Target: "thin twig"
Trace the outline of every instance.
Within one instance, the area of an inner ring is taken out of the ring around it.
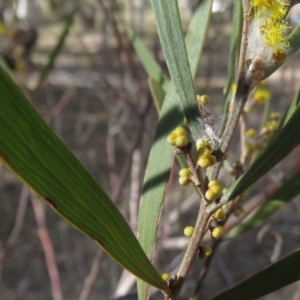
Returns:
[[[38,233],[43,249],[45,256],[47,268],[49,275],[50,279],[52,296],[54,300],[63,300],[62,292],[61,290],[59,274],[55,258],[53,246],[47,230],[45,219],[43,203],[36,196],[32,194],[31,199],[34,211],[38,229]]]
[[[21,191],[21,193],[18,208],[17,207],[17,212],[14,226],[10,236],[9,237],[6,243],[5,248],[11,248],[15,243],[23,226],[25,214],[27,206],[29,194],[29,190],[28,189],[24,184]]]
[[[139,148],[135,149],[132,155],[131,179],[130,197],[129,204],[129,215],[130,225],[133,232],[136,232],[137,228],[137,219],[138,207],[138,203],[140,196],[140,182],[141,160],[141,149]]]
[[[240,161],[243,166],[244,166],[246,159],[247,155],[246,142],[246,125],[245,118],[242,114],[241,116],[240,121],[240,147],[241,151],[240,156]]]
[[[135,149],[137,149],[141,143],[144,132],[144,126],[145,118],[151,106],[152,102],[153,101],[149,98],[148,98],[145,106],[142,112],[140,113],[139,118],[139,123],[138,130],[130,148],[129,154],[122,169],[121,173],[119,177],[117,186],[114,188],[113,193],[112,199],[113,199],[115,203],[118,203],[125,183],[128,178],[128,174],[129,174],[132,164],[132,155]]]
[[[201,199],[199,211],[192,238],[181,264],[179,270],[177,274],[177,279],[173,288],[172,292],[173,294],[171,299],[173,300],[177,299],[183,284],[188,274],[194,260],[196,256],[201,242],[205,233],[208,221],[209,221],[209,216],[205,209],[206,204],[204,200],[205,199]]]
[[[0,288],[1,286],[1,282],[3,266],[6,254],[8,250],[12,248],[16,241],[22,228],[23,228],[24,219],[28,201],[29,193],[29,192],[28,188],[24,185],[23,186],[21,192],[15,220],[15,223],[10,235],[5,244],[0,244]]]
[[[224,155],[227,151],[234,132],[237,125],[244,106],[248,98],[250,91],[250,87],[248,83],[246,83],[245,76],[245,62],[246,52],[248,41],[247,39],[249,22],[248,17],[248,10],[249,4],[247,0],[243,0],[243,28],[241,46],[240,56],[239,60],[238,79],[237,89],[233,104],[233,107],[226,125],[218,150]],[[209,169],[208,174],[209,181],[214,180],[218,178],[219,171],[222,165],[222,161],[217,163]]]
[[[97,278],[100,268],[100,263],[103,256],[103,251],[100,249],[99,248],[94,258],[90,272],[86,279],[85,279],[83,288],[78,299],[79,300],[86,300],[88,299],[90,295],[94,284]]]
[[[205,261],[204,266],[201,271],[199,276],[194,294],[190,300],[195,300],[199,299],[199,293],[203,283],[208,273],[212,260],[217,249],[219,247],[223,240],[221,237],[219,240],[214,241],[214,242],[212,246],[212,254],[208,257],[207,257]]]

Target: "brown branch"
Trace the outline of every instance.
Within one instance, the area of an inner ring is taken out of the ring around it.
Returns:
[[[248,98],[250,91],[250,85],[246,82],[245,75],[245,62],[246,52],[248,41],[248,30],[249,22],[248,17],[249,5],[248,0],[243,0],[243,28],[241,46],[240,56],[239,61],[238,78],[238,82],[237,89],[233,104],[233,107],[226,125],[218,150],[224,155],[227,151],[229,147],[233,134],[237,125],[244,106]],[[222,165],[222,160],[209,169],[208,174],[209,181],[214,180],[218,178],[219,171]]]
[[[94,284],[97,278],[100,268],[100,263],[103,256],[103,251],[100,249],[99,248],[96,254],[92,263],[91,269],[89,274],[86,278],[84,282],[84,285],[79,297],[78,300],[86,300],[88,299],[90,295]]]
[[[114,187],[112,199],[113,199],[116,204],[119,200],[125,183],[128,178],[128,175],[131,169],[132,163],[132,156],[134,152],[134,150],[138,148],[141,143],[144,131],[144,126],[145,118],[151,106],[152,102],[153,101],[149,98],[148,98],[144,109],[143,110],[139,115],[139,123],[137,132],[133,141],[130,147],[129,153],[118,180],[118,184]]]
[[[14,226],[9,237],[4,245],[0,243],[0,286],[1,284],[2,272],[6,254],[10,248],[12,248],[16,241],[22,228],[23,228],[24,219],[28,201],[29,193],[29,192],[28,188],[24,185],[23,184],[20,197],[16,215],[15,222]]]
[[[31,198],[38,229],[38,233],[43,249],[46,261],[47,268],[49,275],[50,279],[52,296],[54,300],[63,300],[62,292],[61,290],[59,274],[56,262],[55,257],[53,246],[47,230],[45,219],[43,203],[34,195],[32,195]]]
[[[209,216],[206,212],[205,208],[206,204],[204,200],[205,199],[201,199],[199,211],[192,238],[187,250],[185,254],[177,274],[177,279],[174,286],[172,290],[172,297],[168,299],[176,300],[178,296],[185,280],[186,279],[193,262],[196,256],[201,242],[205,233],[208,221],[209,221]]]

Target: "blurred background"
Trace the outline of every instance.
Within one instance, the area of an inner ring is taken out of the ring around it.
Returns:
[[[148,85],[148,77],[132,46],[125,29],[130,27],[145,44],[167,74],[167,70],[156,31],[150,1],[142,0],[84,0],[80,1],[40,0],[1,0],[0,5],[0,62],[26,94],[43,117],[95,178],[119,208],[135,232],[136,228],[138,206],[147,159],[154,134],[158,116]],[[117,299],[121,296],[131,294],[127,299],[136,299],[136,285],[134,277],[125,272],[92,241],[76,230],[30,193],[15,176],[0,165],[0,300],[75,299]],[[300,203],[297,197],[261,226],[231,240],[225,238],[219,247],[211,263],[207,277],[203,282],[199,282],[199,274],[205,262],[197,260],[182,293],[182,299],[188,299],[201,284],[201,290],[197,299],[206,299],[230,287],[299,247],[300,239]],[[155,264],[160,272],[175,273],[188,243],[182,232],[185,226],[194,224],[197,210],[197,197],[192,188],[180,188],[177,177],[179,166],[175,163],[171,171],[156,249]],[[215,1],[213,7],[213,14],[195,85],[198,94],[208,94],[212,99],[210,108],[222,119],[223,88],[226,84],[231,22],[237,15],[232,14],[232,1]],[[273,110],[283,113],[299,86],[299,54],[297,54],[267,80],[266,86],[272,93],[271,106]],[[257,185],[250,196],[249,203],[254,203],[265,190],[276,188],[292,170],[299,168],[299,147]],[[297,283],[262,299],[300,299],[300,285]],[[178,0],[185,31],[195,8],[198,4],[198,0]],[[251,115],[251,124],[260,124],[262,108],[256,107],[255,113]],[[290,17],[294,26],[298,23],[300,14],[297,5]],[[234,142],[231,160],[239,158],[238,146]],[[157,291],[151,289],[152,299],[163,299]],[[221,175],[222,185],[230,184],[224,171]],[[233,217],[233,223],[239,218]]]

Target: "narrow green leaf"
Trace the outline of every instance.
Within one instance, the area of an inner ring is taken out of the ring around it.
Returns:
[[[167,142],[167,137],[175,127],[179,125],[183,119],[183,115],[179,103],[175,89],[172,83],[169,88],[162,107],[155,135],[154,142],[150,153],[143,191],[138,220],[138,230],[139,240],[144,250],[150,259],[152,259],[156,238],[157,229],[161,208],[163,204],[166,183],[169,176],[169,172],[174,150]],[[208,0],[203,0],[198,6],[190,23],[186,38],[186,44],[193,79],[197,71],[199,59],[200,59],[207,29],[211,13],[211,9],[212,1]],[[138,287],[139,299],[147,299],[147,286],[143,282],[139,281]]]
[[[144,44],[136,34],[128,27],[127,26],[126,31],[126,32],[139,58],[149,77],[153,78],[157,83],[161,85],[161,86],[166,92],[166,88],[169,82],[168,78],[164,73],[160,66],[149,51]]]
[[[229,199],[233,199],[242,193],[279,162],[293,150],[300,142],[300,124],[299,120],[300,116],[300,107],[298,106],[288,121],[285,125],[279,132],[275,134],[274,138],[272,139],[264,150],[253,163],[248,171],[234,183],[222,197],[220,203],[226,203]]]
[[[197,108],[197,104],[190,67],[183,35],[178,7],[177,0],[151,0],[152,5],[155,16],[158,31],[161,43],[168,67],[172,81],[175,86],[175,88],[181,108],[189,125],[189,127],[195,139],[202,137],[203,126],[200,114]]]
[[[300,254],[300,250],[296,250],[296,251],[284,258],[259,272],[234,287],[211,299],[212,300],[253,300],[263,296],[279,289],[300,279],[300,270],[299,266]]]
[[[299,87],[293,98],[293,99],[285,116],[283,120],[283,124],[282,125],[284,126],[290,118],[296,109],[299,105],[300,97],[300,87]],[[280,128],[282,127],[281,125]]]
[[[164,89],[162,87],[155,79],[150,77],[148,80],[148,84],[156,107],[158,114],[160,111],[166,94]]]
[[[107,253],[125,268],[148,283],[161,289],[168,290],[168,288],[145,254],[127,223],[116,207],[91,176],[62,142],[53,132],[31,105],[24,95],[7,74],[0,68],[0,160],[42,198],[51,205],[56,212],[78,229],[101,245]]]
[[[300,170],[287,181],[272,195],[266,201],[252,216],[248,218],[238,226],[231,230],[228,235],[230,237],[234,237],[241,234],[250,229],[254,227],[259,225],[265,221],[274,213],[280,208],[287,203],[293,199],[296,195],[300,193]]]
[[[233,6],[233,15],[234,17],[232,23],[232,32],[230,42],[230,46],[228,59],[227,78],[227,82],[225,87],[224,98],[225,100],[223,110],[224,114],[227,114],[229,107],[232,95],[232,86],[234,82],[235,78],[236,70],[236,62],[240,47],[241,40],[242,24],[243,24],[242,19],[242,5],[241,1],[234,1]],[[223,123],[221,127],[225,129],[226,118],[224,118]]]
[[[37,83],[34,89],[33,88],[34,91],[38,90],[53,68],[56,60],[62,49],[65,43],[66,38],[67,38],[75,16],[79,8],[79,5],[75,5],[72,12],[67,20],[62,32],[57,41],[57,43],[49,55],[49,58],[47,63],[42,69]]]

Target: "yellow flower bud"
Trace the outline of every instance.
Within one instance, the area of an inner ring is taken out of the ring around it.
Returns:
[[[254,138],[256,135],[256,131],[252,128],[251,128],[247,130],[245,134],[246,134],[246,136],[250,138]]]
[[[210,188],[214,186],[219,186],[219,182],[217,180],[213,180],[208,183],[208,187]]]
[[[179,184],[183,186],[189,185],[188,184],[192,181],[186,176],[181,176],[183,177],[179,177]]]
[[[271,94],[269,90],[264,88],[258,88],[255,92],[253,96],[253,99],[256,104],[260,105],[264,103],[269,100],[270,100],[271,96]]]
[[[186,132],[184,128],[182,127],[177,127],[174,131],[174,133],[178,136],[186,136]]]
[[[198,161],[198,165],[202,168],[206,168],[210,166],[210,161],[209,159],[200,157],[200,159]]]
[[[221,193],[221,187],[219,186],[213,186],[208,189],[217,196]]]
[[[163,275],[162,273],[162,278],[164,281],[168,281],[170,279],[170,275],[168,273],[164,273]]]
[[[207,148],[203,148],[203,149],[201,148],[198,153],[200,154],[198,155],[202,158],[207,158],[208,160],[211,156],[211,151]]]
[[[224,229],[222,226],[218,226],[214,227],[211,231],[211,237],[216,240],[220,238],[222,236]]]
[[[276,121],[278,121],[280,118],[280,113],[276,112],[272,112],[270,115],[270,118]]]
[[[214,201],[217,197],[218,196],[214,193],[209,189],[208,189],[205,194],[206,199],[209,201]]]
[[[212,254],[212,249],[210,247],[200,246],[199,250],[199,254],[198,255],[201,259],[205,259],[206,258]]]
[[[192,236],[194,231],[194,227],[190,226],[186,226],[188,227],[185,227],[184,231],[184,235],[188,237],[191,237]]]
[[[226,216],[225,212],[221,209],[221,208],[217,210],[214,214],[215,218],[219,221],[220,221],[220,222],[225,220]]]
[[[188,142],[187,137],[185,136],[180,136],[176,138],[176,146],[179,147],[184,147]]]
[[[191,169],[189,168],[184,168],[180,170],[179,175],[180,177],[189,176],[191,173]]]
[[[201,95],[197,95],[197,102],[205,106],[210,102],[210,100],[209,96],[205,95],[199,96]]]
[[[172,145],[173,146],[177,145],[176,144],[176,136],[174,134],[170,134],[167,138],[168,143]]]

